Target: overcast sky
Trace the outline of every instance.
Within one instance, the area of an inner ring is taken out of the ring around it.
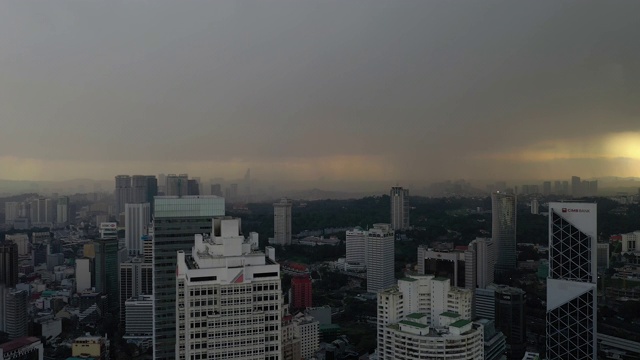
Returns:
[[[255,178],[274,179],[377,180],[467,178],[565,178],[569,176],[640,176],[640,1],[460,1],[402,0],[182,1],[144,0],[26,1],[0,1],[0,179],[53,180],[79,178],[108,179],[119,173],[184,173],[204,177],[241,177],[248,167]]]

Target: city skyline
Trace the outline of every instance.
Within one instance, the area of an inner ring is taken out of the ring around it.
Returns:
[[[516,3],[506,1],[416,2],[355,1],[346,3],[273,1],[247,4],[230,1],[203,2],[89,3],[77,6],[23,2],[7,3],[0,17],[0,71],[3,83],[0,105],[4,136],[0,146],[0,180],[60,180],[91,176],[106,179],[118,173],[156,174],[165,171],[223,177],[240,176],[249,167],[262,179],[307,181],[432,180],[475,177],[528,178],[543,173],[564,179],[577,173],[586,178],[598,176],[640,176],[640,131],[637,122],[638,65],[634,34],[639,33],[640,2],[566,2],[544,1]]]

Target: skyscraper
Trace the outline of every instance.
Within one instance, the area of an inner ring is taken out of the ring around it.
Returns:
[[[526,334],[525,293],[522,289],[505,286],[495,286],[495,320],[496,326],[506,337],[507,357],[511,360],[518,360],[522,359],[526,351],[527,339]]]
[[[108,308],[111,313],[116,313],[119,306],[118,267],[119,263],[118,251],[119,249],[118,244],[117,231],[115,236],[105,234],[112,234],[108,231],[115,227],[115,223],[102,223],[100,226],[102,234],[101,239],[95,240],[95,286],[98,293],[107,294]]]
[[[273,204],[274,208],[274,243],[280,245],[291,245],[292,231],[292,201],[283,197],[280,202]]]
[[[214,218],[210,236],[196,235],[192,251],[177,251],[177,289],[177,313],[173,322],[177,331],[177,343],[175,349],[175,359],[221,359],[274,360],[282,358],[281,329],[282,311],[280,269],[274,258],[258,250],[258,233],[251,233],[246,240],[240,231],[240,219],[226,218]]]
[[[182,174],[178,175],[174,174],[169,174],[166,178],[166,187],[165,192],[166,196],[188,196],[188,174]]]
[[[349,265],[356,266],[366,266],[366,255],[365,251],[366,247],[366,239],[368,232],[359,227],[354,228],[354,229],[346,231],[346,262],[348,267]]]
[[[18,245],[10,241],[6,241],[0,240],[0,285],[3,285],[8,288],[15,287],[18,282]]]
[[[174,359],[176,352],[175,346],[176,336],[176,275],[176,255],[177,251],[189,252],[194,243],[194,234],[202,234],[211,231],[212,217],[225,215],[225,199],[213,196],[157,196],[155,200],[155,211],[153,223],[153,254],[154,278],[153,282],[154,290],[154,322],[153,353],[155,359]]]
[[[21,337],[27,336],[28,332],[28,322],[29,320],[27,310],[28,295],[26,290],[19,290],[13,289],[6,292],[4,305],[5,305],[3,321],[4,330],[8,335],[10,339],[15,339]]]
[[[19,216],[19,204],[21,203],[15,202],[6,202],[5,205],[5,224],[13,224],[14,220],[18,218]]]
[[[75,260],[75,264],[76,291],[79,293],[91,288],[91,262],[89,258],[80,258]]]
[[[142,253],[142,245],[141,238],[148,233],[148,227],[151,221],[150,208],[150,203],[137,203],[135,204],[125,204],[125,243],[127,250],[130,255],[137,255]]]
[[[131,203],[135,204],[148,202],[148,175],[132,175],[131,195],[129,201],[126,203]]]
[[[574,198],[580,197],[583,196],[582,191],[582,185],[581,178],[577,176],[572,176],[571,179],[571,193]]]
[[[566,202],[565,203],[549,203],[549,276],[547,282],[547,312],[546,321],[547,343],[547,359],[554,360],[597,359],[596,328],[597,320],[596,291],[597,271],[596,259],[597,253],[597,204]]]
[[[395,270],[394,266],[395,256],[395,236],[390,224],[374,224],[373,228],[369,229],[366,240],[366,245],[367,283],[367,291],[373,293],[389,288],[395,284]]]
[[[67,224],[70,219],[70,204],[69,197],[61,197],[57,199],[56,224],[62,225]]]
[[[391,187],[390,195],[391,211],[391,226],[393,230],[407,230],[409,227],[409,190],[401,187]]]
[[[132,178],[128,175],[117,175],[115,178],[115,199],[116,203],[115,210],[116,216],[125,211],[125,204],[131,202],[132,186]]]
[[[137,257],[119,264],[119,271],[120,321],[124,323],[126,319],[125,306],[125,302],[132,298],[137,298],[142,295],[153,295],[153,269],[152,258],[146,261],[142,258]]]
[[[312,307],[312,284],[311,280],[309,276],[296,276],[291,279],[291,291],[293,299],[290,299],[290,302],[293,309],[304,310],[304,309]]]
[[[492,237],[496,244],[497,251],[496,268],[496,274],[515,269],[517,264],[516,247],[516,195],[502,192],[494,192],[492,195]]]

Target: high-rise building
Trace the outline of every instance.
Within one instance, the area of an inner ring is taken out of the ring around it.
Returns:
[[[391,188],[390,194],[391,214],[391,226],[393,230],[407,230],[409,227],[409,190],[401,187],[396,186]]]
[[[597,317],[596,295],[597,268],[596,263],[597,250],[597,205],[593,203],[564,202],[564,203],[549,203],[549,276],[547,280],[547,314],[546,319],[547,347],[547,358],[551,360],[597,359],[596,331]]]
[[[3,315],[4,330],[8,335],[10,339],[14,339],[28,335],[28,324],[29,320],[27,310],[28,294],[26,290],[19,290],[13,289],[6,292],[4,306],[4,317]]]
[[[531,200],[531,214],[538,215],[539,213],[539,203],[538,199],[535,199],[535,198]]]
[[[124,322],[125,334],[124,339],[129,340],[141,340],[145,342],[150,342],[153,335],[153,297],[150,295],[142,295],[128,299],[124,304],[124,308],[125,318]]]
[[[307,276],[296,276],[291,279],[291,291],[293,299],[290,299],[292,308],[294,309],[303,310],[312,307],[312,284],[311,279]]]
[[[522,289],[505,286],[494,286],[495,302],[495,323],[497,328],[505,335],[506,339],[507,357],[511,360],[518,360],[522,359],[526,350],[527,341],[526,332],[526,321],[525,306],[526,294]]]
[[[177,284],[175,325],[177,329],[177,343],[175,349],[175,359],[219,358],[223,359],[269,359],[274,360],[282,358],[281,337],[281,320],[282,312],[280,268],[273,257],[267,256],[258,250],[258,233],[252,233],[246,240],[240,231],[240,219],[226,218],[214,218],[211,236],[195,235],[195,243],[191,251],[177,251]]]
[[[144,203],[148,202],[148,175],[133,175],[131,179],[131,195],[128,203],[136,204],[140,203]]]
[[[148,229],[151,219],[151,211],[149,203],[138,203],[134,204],[125,204],[125,242],[129,255],[138,255],[142,253],[142,245],[141,238],[148,233]]]
[[[314,358],[316,352],[319,348],[319,322],[312,317],[299,312],[293,319],[294,331],[295,336],[300,339],[301,358],[306,359]]]
[[[290,245],[292,237],[292,201],[283,197],[280,202],[273,204],[274,208],[274,244],[283,245]]]
[[[470,280],[465,281],[465,287],[470,289],[483,288],[494,282],[495,260],[496,253],[495,244],[493,240],[489,238],[476,238],[475,240],[471,241],[465,253],[465,263],[471,265],[466,267],[465,272],[469,275],[465,277]],[[475,273],[475,281],[474,278],[473,273]]]
[[[45,199],[45,211],[44,222],[48,224],[52,224],[56,222],[57,218],[56,214],[57,206],[57,201],[53,199]]]
[[[554,181],[554,186],[553,190],[554,194],[559,195],[564,195],[562,192],[562,185],[561,181]]]
[[[0,241],[0,285],[3,285],[8,288],[14,288],[18,282],[18,245],[9,241]]]
[[[153,265],[151,261],[145,262],[143,258],[136,257],[124,262],[119,265],[120,302],[120,320],[124,323],[126,315],[124,310],[125,302],[132,298],[137,298],[142,295],[153,295]]]
[[[6,202],[5,205],[5,224],[13,224],[14,220],[21,216],[19,214],[19,204],[21,203],[15,202]]]
[[[198,180],[194,179],[188,179],[187,184],[187,194],[190,195],[200,195],[200,185]]]
[[[79,293],[91,288],[91,263],[89,258],[80,258],[76,259],[75,266],[76,290]]]
[[[119,256],[118,252],[119,248],[117,234],[114,236],[111,230],[115,228],[115,223],[102,223],[100,226],[101,238],[95,241],[95,286],[98,293],[107,294],[108,308],[111,313],[116,313],[119,306],[118,267],[119,261]]]
[[[115,210],[116,216],[125,211],[125,203],[131,203],[132,193],[132,178],[128,175],[119,175],[115,177],[115,202],[116,200]]]
[[[465,288],[467,280],[467,268],[465,252],[461,251],[436,251],[425,246],[419,246],[417,252],[417,257],[418,261],[417,268],[419,274],[430,275],[449,278],[453,286]],[[475,274],[477,270],[470,265],[469,270]],[[475,276],[470,274],[469,282],[473,282]]]
[[[346,231],[346,260],[347,266],[366,266],[366,255],[365,251],[366,247],[366,239],[368,232],[359,227],[354,228],[354,229]]]
[[[153,282],[154,290],[154,322],[153,353],[155,359],[175,359],[176,321],[176,278],[176,251],[189,251],[193,245],[194,235],[205,233],[211,230],[212,217],[225,215],[225,199],[213,196],[157,196],[155,200],[155,210],[153,224],[153,254],[154,278]]]
[[[390,224],[374,224],[373,228],[369,229],[366,240],[366,247],[365,251],[366,255],[367,273],[367,291],[373,293],[389,288],[395,284],[395,270],[394,266],[395,256],[395,236]]]
[[[178,175],[174,174],[170,174],[166,176],[166,181],[165,196],[188,196],[188,174],[182,174]]]
[[[583,196],[582,189],[582,185],[581,178],[577,176],[572,176],[571,181],[571,193],[574,198],[581,197]]]
[[[20,233],[16,234],[5,234],[5,241],[10,241],[17,244],[18,250],[18,256],[25,256],[30,254],[30,244],[28,234],[24,233]]]
[[[608,241],[603,243],[598,243],[597,246],[597,265],[598,271],[604,271],[609,268],[610,250],[609,252],[610,248]]]
[[[492,320],[484,318],[480,318],[475,322],[484,328],[484,360],[499,360],[504,359],[504,354],[506,350],[506,340],[504,334],[496,329],[495,322]]]
[[[222,197],[223,195],[221,184],[212,184],[211,187],[211,195]]]
[[[56,224],[63,225],[67,224],[70,220],[70,204],[69,197],[59,197],[57,201],[56,220]]]
[[[497,251],[496,268],[496,272],[499,273],[516,269],[517,264],[516,243],[516,218],[517,210],[516,195],[500,192],[494,192],[492,195],[492,237],[496,244]]]
[[[158,180],[155,176],[151,175],[149,175],[145,178],[147,178],[147,186],[146,191],[147,189],[146,200],[143,202],[147,202],[150,203],[151,216],[153,216],[154,204],[154,197],[158,195]]]
[[[544,196],[547,196],[551,194],[551,181],[544,181],[543,184],[543,192],[542,192]]]
[[[471,290],[451,287],[449,279],[436,277],[429,275],[411,275],[398,281],[397,285],[378,293],[377,339],[378,349],[378,358],[382,360],[449,359],[455,355],[455,359],[477,359],[484,357],[483,327],[471,322],[471,304],[472,294]]]

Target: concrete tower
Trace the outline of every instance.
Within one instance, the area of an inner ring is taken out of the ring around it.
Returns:
[[[405,230],[409,228],[409,190],[401,187],[392,187],[390,193],[391,215],[391,226],[393,230]]]

